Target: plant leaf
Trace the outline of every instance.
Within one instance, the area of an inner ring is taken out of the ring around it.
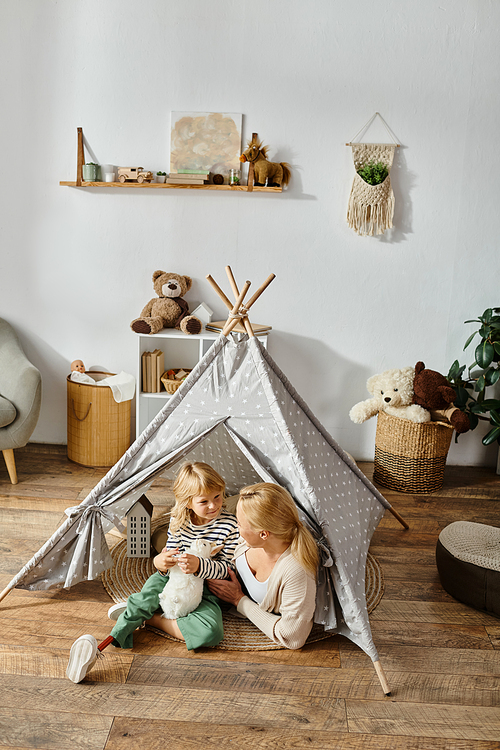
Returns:
[[[490,365],[493,360],[494,356],[494,349],[493,345],[486,341],[484,341],[476,348],[475,353],[476,362],[481,368],[485,369]]]
[[[496,399],[485,399],[482,401],[482,405],[488,410],[495,410],[500,408],[500,400]]]
[[[484,408],[483,404],[477,402],[470,406],[470,412],[476,414],[480,414],[485,413],[490,410],[487,409],[489,408]]]
[[[497,382],[500,375],[500,369],[495,369],[491,367],[484,373],[485,381],[487,386],[490,386]]]
[[[476,330],[474,333],[470,335],[465,344],[463,349],[465,352],[465,350],[469,345],[475,336],[477,332]]]
[[[494,370],[492,375],[491,378],[491,385],[494,385],[500,378],[500,369],[495,369],[497,370]]]
[[[475,391],[480,393],[480,392],[484,391],[485,385],[485,379],[483,375],[481,375],[481,376],[477,381],[474,388]]]
[[[478,416],[472,413],[469,413],[470,431],[474,430],[477,426],[479,422]]]
[[[485,446],[491,444],[500,438],[500,427],[495,427],[483,437],[482,442]]]
[[[500,427],[500,414],[497,412],[493,410],[494,411],[490,411],[490,420],[492,424],[498,427]]]
[[[469,393],[463,387],[458,387],[456,390],[456,398],[454,404],[459,408],[463,409],[466,405],[469,399]]]

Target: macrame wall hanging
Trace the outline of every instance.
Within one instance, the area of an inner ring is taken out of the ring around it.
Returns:
[[[393,162],[395,149],[400,146],[393,140],[393,144],[382,144],[351,142],[345,145],[351,146],[354,165],[356,172],[353,181],[348,205],[347,220],[350,227],[355,230],[357,234],[370,236],[383,234],[385,230],[393,227],[392,221],[394,213],[395,201],[390,178],[390,173]],[[392,133],[379,113],[375,113],[365,126],[360,130],[353,140],[372,123],[375,117],[379,116],[393,139]]]

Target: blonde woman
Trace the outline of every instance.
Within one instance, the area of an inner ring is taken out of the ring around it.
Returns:
[[[289,493],[282,487],[269,483],[260,483],[241,489],[236,512],[241,540],[234,554],[233,564],[238,572],[238,577],[230,570],[230,580],[208,580],[208,588],[221,599],[234,605],[240,613],[249,619],[274,642],[292,650],[303,646],[312,628],[316,595],[316,575],[319,561],[316,543],[312,535],[300,520],[295,503]]]

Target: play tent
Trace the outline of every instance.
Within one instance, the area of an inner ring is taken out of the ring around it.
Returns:
[[[1,596],[16,587],[31,590],[67,588],[81,581],[95,579],[112,564],[105,534],[114,526],[121,528],[120,520],[159,475],[174,473],[180,461],[201,460],[210,464],[226,479],[228,494],[237,494],[242,486],[261,481],[278,483],[286,488],[296,501],[301,517],[317,539],[321,554],[321,559],[315,620],[328,630],[344,635],[364,650],[374,662],[384,691],[388,692],[372,638],[365,599],[365,567],[371,536],[389,504],[321,425],[261,344],[248,323],[249,334],[231,334],[231,321],[174,395],[124,455],[79,505],[66,510],[67,518],[46,543],[12,580]],[[242,317],[247,326],[250,303],[243,310],[234,303],[232,315]]]

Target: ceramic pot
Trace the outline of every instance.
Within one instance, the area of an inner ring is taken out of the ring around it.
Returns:
[[[90,164],[86,164],[82,166],[82,176],[84,181],[97,181],[97,177],[98,167],[97,165]]]

